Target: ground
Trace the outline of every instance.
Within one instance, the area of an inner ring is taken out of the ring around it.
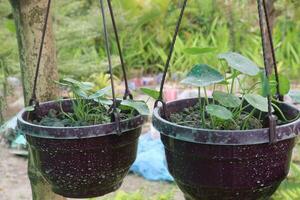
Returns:
[[[10,153],[9,149],[5,145],[1,144],[0,145],[0,200],[31,200],[31,192],[30,185],[29,181],[27,177],[27,159],[23,157],[18,157]],[[146,181],[146,180],[138,176],[130,174],[126,177],[122,186],[120,190],[127,192],[135,192],[140,190],[145,197],[153,197],[159,194],[164,194],[170,192],[174,192],[174,200],[182,200],[184,199],[181,193],[177,187],[173,184]],[[109,197],[115,196],[115,192],[106,196],[98,199],[100,200],[105,199],[110,199]]]

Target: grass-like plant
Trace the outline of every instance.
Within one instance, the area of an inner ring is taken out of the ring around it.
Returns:
[[[107,94],[111,91],[111,87],[106,87],[94,92],[95,85],[90,82],[81,82],[70,78],[66,78],[57,83],[69,89],[69,97],[72,102],[72,107],[71,111],[68,111],[63,108],[62,103],[60,103],[60,110],[55,110],[51,109],[46,117],[44,117],[37,122],[42,125],[49,126],[63,127],[68,126],[79,126],[94,125],[99,124],[110,123],[112,119],[112,109],[113,101],[109,98]],[[118,100],[117,106],[117,110],[120,115],[120,120],[128,119],[138,114],[143,115],[149,115],[149,110],[147,104],[143,101],[137,101],[129,99],[124,100]],[[26,109],[30,111],[34,110],[34,107],[29,107]]]

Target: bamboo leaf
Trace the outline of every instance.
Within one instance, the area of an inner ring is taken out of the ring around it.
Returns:
[[[149,96],[150,97],[151,97],[156,100],[158,99],[160,94],[159,91],[153,90],[154,89],[144,88],[139,89],[145,94]]]

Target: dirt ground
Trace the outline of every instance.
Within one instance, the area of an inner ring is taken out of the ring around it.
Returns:
[[[0,200],[31,200],[31,190],[29,181],[27,175],[27,159],[23,157],[19,157],[12,154],[9,151],[3,144],[0,144]],[[174,192],[174,200],[182,200],[184,199],[181,193],[178,189],[174,184],[163,183],[159,182],[151,182],[144,179],[135,175],[130,174],[126,178],[120,190],[127,192],[135,192],[140,190],[145,197],[153,197],[159,194],[163,194],[167,193],[171,191]],[[100,200],[109,198],[115,196],[115,192],[104,197],[98,198]]]

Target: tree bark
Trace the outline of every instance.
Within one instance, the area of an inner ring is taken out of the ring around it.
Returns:
[[[27,106],[31,95],[37,60],[38,52],[41,40],[42,30],[46,12],[47,0],[10,0],[13,10],[17,31],[17,35],[19,50],[22,79],[25,102]],[[56,98],[58,93],[56,85],[52,80],[57,80],[58,76],[56,61],[56,55],[54,37],[52,30],[52,21],[50,16],[49,18],[43,51],[38,79],[37,95],[40,101],[52,100]]]
[[[48,0],[10,0],[13,11],[17,32],[17,36],[19,51],[20,63],[23,86],[25,105],[28,105],[31,96],[34,78],[39,47],[41,41],[42,29],[45,17],[47,4]],[[58,89],[56,85],[53,81],[58,79],[58,73],[56,63],[56,55],[54,37],[52,30],[52,24],[51,17],[49,17],[48,25],[41,62],[39,76],[38,75],[37,94],[38,101],[43,101],[52,100],[56,98],[58,94]],[[65,198],[53,193],[50,186],[45,180],[35,166],[35,161],[33,159],[32,154],[29,147],[28,174],[31,184],[33,200],[63,200]]]

